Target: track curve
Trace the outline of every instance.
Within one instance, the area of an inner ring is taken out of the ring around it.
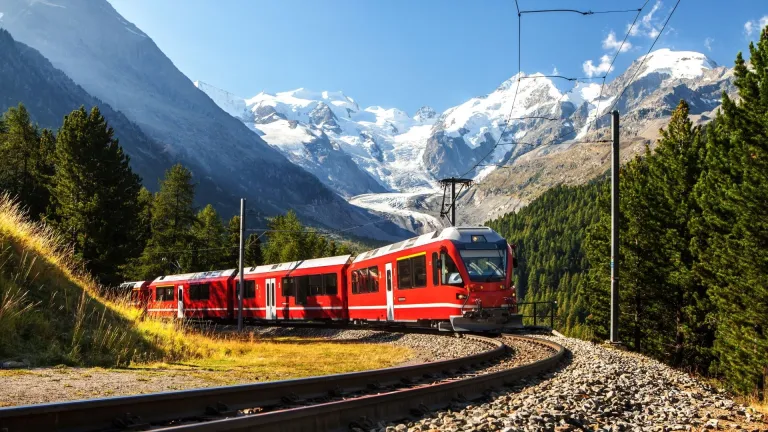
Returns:
[[[76,431],[141,430],[149,428],[166,431],[275,431],[348,430],[351,424],[367,422],[371,419],[384,420],[398,418],[447,405],[454,399],[475,399],[491,389],[552,369],[564,356],[566,350],[555,342],[506,334],[504,338],[517,338],[549,347],[553,353],[546,358],[510,368],[493,368],[502,363],[508,348],[498,339],[467,335],[467,337],[489,345],[489,349],[481,353],[464,357],[414,365],[308,378],[222,387],[15,407],[0,409],[0,431],[9,432],[36,430]],[[474,373],[486,369],[492,372]]]

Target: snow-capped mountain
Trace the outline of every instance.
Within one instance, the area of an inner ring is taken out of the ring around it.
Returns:
[[[355,100],[339,92],[317,92],[301,89],[273,94],[261,93],[249,99],[236,97],[225,91],[201,82],[196,82],[197,86],[228,113],[242,121],[268,143],[277,148],[293,162],[316,174],[318,178],[344,196],[390,191],[406,191],[431,190],[435,185],[435,181],[422,162],[427,137],[437,115],[431,107],[422,107],[412,118],[402,110],[375,106],[361,109]],[[322,159],[318,152],[334,156],[336,161],[353,161],[352,165],[346,164],[341,171],[330,161]]]
[[[296,111],[289,117],[275,110],[273,106],[254,103],[203,82],[195,81],[194,84],[229,114],[239,119],[269,144],[283,153],[290,161],[312,173],[321,181],[341,195],[347,198],[361,194],[387,192],[386,188],[377,182],[371,175],[359,168],[349,155],[342,150],[338,144],[330,139],[326,132],[333,133],[338,128],[333,111],[322,101],[310,109],[292,106]]]
[[[606,85],[601,98],[591,89],[582,93],[584,100],[569,117],[557,123],[574,127],[574,133],[554,142],[552,136],[542,135],[543,139],[508,161],[509,168],[494,170],[462,198],[460,205],[464,210],[464,222],[480,222],[517,209],[525,205],[545,190],[559,184],[580,184],[602,174],[608,169],[610,149],[606,143],[588,143],[599,139],[610,139],[610,119],[607,115],[612,108],[620,112],[622,160],[626,161],[643,151],[646,145],[653,146],[658,135],[658,129],[665,126],[672,112],[682,98],[689,102],[691,117],[699,123],[707,122],[721,103],[721,96],[724,91],[734,98],[733,69],[721,67],[701,53],[660,49],[637,59],[628,69]],[[581,144],[568,143],[578,138]]]
[[[630,135],[648,131],[649,124],[664,122],[682,97],[690,103],[692,115],[705,114],[719,106],[721,91],[732,91],[731,72],[699,53],[661,49],[638,59],[622,74],[606,85],[601,94],[599,83],[577,83],[569,88],[539,73],[515,75],[486,95],[473,98],[439,114],[426,105],[411,116],[399,109],[374,106],[362,109],[357,101],[340,92],[317,92],[301,89],[273,94],[261,93],[247,100],[201,83],[197,85],[220,106],[296,163],[313,173],[343,196],[365,194],[351,199],[354,204],[392,217],[399,225],[412,230],[437,224],[436,179],[451,176],[465,176],[480,181],[479,186],[463,197],[472,222],[480,222],[496,214],[519,208],[547,187],[566,181],[580,182],[601,174],[605,167],[605,160],[594,152],[576,164],[564,162],[573,140],[606,139],[609,126],[608,112],[612,107],[622,112],[622,133]],[[331,174],[332,165],[317,162],[316,154],[321,148],[339,155],[344,154],[389,193],[377,197],[375,187],[362,193],[357,181],[339,181],[345,176],[358,177],[360,173],[350,168]],[[496,169],[501,164],[510,165],[512,169]],[[323,147],[309,144],[322,139]],[[551,176],[535,174],[552,170]],[[620,100],[615,100],[628,84]],[[537,188],[536,183],[545,183],[544,188]],[[583,145],[572,150],[581,153]]]

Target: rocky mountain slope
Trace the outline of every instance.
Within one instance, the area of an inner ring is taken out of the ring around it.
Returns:
[[[113,128],[123,147],[131,156],[131,166],[140,175],[150,187],[156,186],[157,176],[170,162],[157,143],[145,135],[141,129],[122,114],[89,94],[55,67],[37,51],[21,43],[15,41],[7,31],[0,29],[0,108],[0,112],[4,112],[10,107],[23,103],[29,111],[33,121],[42,127],[54,130],[61,126],[64,116],[83,105],[88,109],[98,105],[102,114]]]
[[[552,141],[551,135],[538,140],[524,152],[508,156],[507,167],[495,170],[484,177],[461,198],[462,220],[466,223],[482,222],[525,205],[545,190],[558,184],[580,184],[602,174],[610,167],[610,144],[593,142],[610,139],[610,117],[606,115],[614,104],[620,115],[622,161],[626,161],[643,151],[646,145],[653,146],[658,135],[658,129],[665,126],[673,109],[682,98],[688,102],[695,121],[707,122],[720,104],[723,91],[735,97],[732,69],[719,66],[702,54],[693,52],[679,52],[662,49],[651,53],[646,60],[642,57],[637,60],[623,73],[606,85],[601,99],[583,102],[569,118],[556,123],[573,127],[574,133],[565,139]],[[587,132],[587,120],[592,123]]]
[[[374,221],[377,216],[367,211],[350,205],[326,187],[314,176],[293,164],[241,122],[224,112],[179,71],[146,34],[120,16],[106,0],[0,0],[0,9],[3,13],[1,26],[9,31],[15,39],[36,49],[89,93],[123,113],[154,141],[158,142],[169,159],[182,162],[193,170],[198,178],[208,179],[218,187],[200,199],[216,204],[228,214],[238,204],[229,197],[250,197],[250,206],[267,215],[294,208],[305,218],[330,227],[344,228]],[[409,235],[390,223],[370,224],[357,234],[381,238],[396,238]]]
[[[297,164],[314,173],[323,181],[344,196],[390,191],[412,191],[432,188],[435,181],[421,162],[427,135],[436,116],[434,110],[425,106],[412,117],[400,110],[375,106],[361,109],[355,100],[339,92],[317,92],[301,89],[273,94],[261,93],[249,99],[236,96],[198,80],[195,84],[223,109],[246,124],[249,128]],[[342,171],[322,158],[328,154],[344,166]],[[360,169],[353,169],[348,162],[352,162]]]
[[[232,116],[238,118],[268,143],[283,153],[290,161],[312,173],[321,181],[344,197],[369,193],[386,192],[385,187],[378,183],[371,175],[360,168],[347,153],[342,150],[336,140],[332,140],[326,132],[332,135],[338,127],[334,113],[321,101],[303,115],[289,115],[262,106],[254,107],[244,99],[200,81],[195,81],[195,86],[206,94],[219,106]],[[293,117],[303,117],[301,122]]]
[[[314,92],[303,89],[274,94],[261,93],[250,99],[237,97],[202,83],[197,85],[219,105],[295,162],[314,173],[345,197],[361,193],[361,187],[351,188],[338,181],[340,176],[359,177],[359,171],[352,168],[332,172],[333,165],[320,163],[311,144],[320,139],[342,161],[345,154],[388,191],[377,198],[375,189],[366,183],[365,195],[350,199],[353,203],[390,216],[398,224],[409,229],[426,229],[442,222],[436,218],[441,199],[436,179],[451,176],[472,177],[479,183],[462,196],[459,215],[462,223],[479,223],[524,205],[548,188],[561,183],[580,184],[607,170],[610,146],[604,143],[582,143],[607,139],[610,126],[607,114],[612,107],[620,111],[624,159],[632,157],[653,141],[680,99],[686,99],[698,121],[706,121],[719,104],[721,91],[733,93],[731,70],[717,65],[701,53],[660,49],[636,61],[622,74],[607,84],[601,93],[599,84],[579,82],[572,86],[539,73],[515,75],[487,95],[473,98],[438,115],[430,107],[424,107],[412,117],[400,110],[372,107],[361,109],[356,101],[340,92]],[[345,183],[359,184],[351,179]]]

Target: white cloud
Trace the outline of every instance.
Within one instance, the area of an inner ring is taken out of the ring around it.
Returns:
[[[616,35],[612,30],[608,35],[602,42],[602,47],[607,50],[615,50],[620,49],[621,52],[625,52],[631,49],[632,45],[627,39],[622,46],[622,41],[616,40]]]
[[[558,67],[554,67],[552,73],[550,74],[554,75],[558,75],[560,74],[558,69],[556,68]]]
[[[583,70],[585,74],[589,77],[597,76],[601,76],[608,73],[614,69],[610,66],[611,59],[608,55],[604,55],[600,58],[600,62],[596,67],[592,60],[588,60],[583,63]]]
[[[744,31],[747,36],[751,35],[753,31],[753,22],[751,21],[747,21],[744,25]]]
[[[758,33],[762,31],[768,24],[768,14],[757,20],[753,20],[747,21],[744,25],[744,30],[745,36],[749,37],[753,35],[753,33]]]
[[[627,24],[626,30],[632,37],[642,36],[646,36],[650,38],[655,38],[659,33],[662,23],[658,16],[655,15],[657,11],[661,8],[662,4],[661,0],[657,0],[649,12],[645,15],[631,28],[632,24]]]
[[[711,52],[712,50],[712,44],[715,40],[714,38],[708,37],[704,39],[704,45],[707,49],[707,50]]]
[[[1,21],[4,14],[1,12],[0,13],[0,19]]]

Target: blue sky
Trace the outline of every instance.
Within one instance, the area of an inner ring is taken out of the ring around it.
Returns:
[[[518,20],[513,0],[460,1],[456,0],[278,0],[108,0],[120,13],[148,34],[183,73],[193,80],[200,80],[247,98],[263,90],[271,93],[303,87],[314,90],[340,90],[364,106],[400,107],[411,114],[423,104],[441,111],[475,96],[486,94],[517,72]],[[602,56],[615,54],[611,31],[620,43],[636,13],[609,14],[585,16],[569,13],[523,14],[522,19],[522,70],[527,73],[537,72],[552,73],[555,68],[561,75],[582,76],[590,70],[600,76]],[[747,51],[748,41],[758,36],[760,23],[768,23],[768,0],[683,0],[655,48],[701,51],[720,64],[731,65],[737,51]],[[649,0],[629,41],[632,47],[620,54],[610,78],[648,50],[652,39],[676,2],[672,0]],[[519,0],[521,10],[560,8],[574,8],[592,11],[639,8],[646,0]]]

